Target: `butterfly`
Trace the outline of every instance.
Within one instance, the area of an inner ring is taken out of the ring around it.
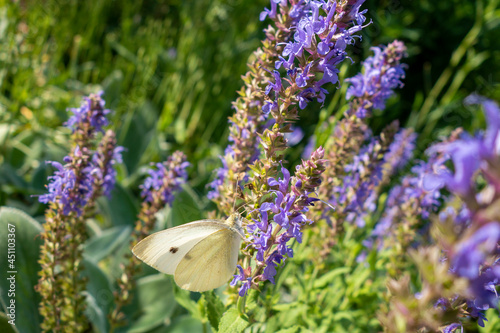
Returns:
[[[240,215],[234,212],[226,221],[210,219],[196,221],[154,233],[140,241],[132,250],[133,254],[142,261],[161,272],[174,276],[175,283],[183,289],[192,291],[201,292],[217,288],[223,285],[233,276],[237,263],[241,241],[244,237]]]

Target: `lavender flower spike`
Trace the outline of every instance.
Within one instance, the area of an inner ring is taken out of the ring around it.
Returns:
[[[243,297],[250,287],[260,281],[268,280],[275,284],[274,278],[277,273],[277,266],[285,261],[286,257],[294,257],[290,242],[294,238],[300,243],[302,239],[302,228],[314,222],[308,219],[305,214],[317,199],[309,195],[321,184],[321,175],[325,169],[324,151],[321,147],[312,153],[310,159],[302,162],[296,169],[295,176],[292,177],[287,169],[282,167],[282,177],[268,177],[267,182],[270,188],[267,193],[271,195],[252,215],[254,223],[248,224],[247,229],[251,245],[256,251],[255,257],[256,269],[250,275],[250,266],[246,269],[239,267],[240,274],[236,274],[231,284],[232,285],[242,282],[239,293]]]
[[[401,59],[406,55],[406,47],[403,42],[395,40],[386,47],[373,47],[374,56],[368,58],[363,62],[364,71],[349,79],[345,79],[352,84],[348,89],[346,95],[346,99],[354,98],[351,102],[351,112],[355,112],[356,116],[363,118],[370,114],[372,109],[385,109],[385,103],[388,98],[394,94],[394,89],[403,87],[403,82],[400,80],[405,77],[404,69],[406,65],[400,63]]]
[[[40,196],[39,201],[50,205],[45,214],[44,231],[42,235],[44,242],[41,247],[39,282],[36,288],[41,296],[40,313],[44,318],[41,326],[43,330],[59,332],[70,326],[75,331],[85,331],[88,324],[83,314],[85,306],[84,296],[82,292],[85,288],[85,281],[81,279],[83,251],[82,245],[87,238],[85,220],[92,212],[97,198],[103,193],[109,194],[115,182],[116,173],[114,165],[121,162],[121,147],[116,147],[115,133],[109,129],[97,145],[96,139],[108,123],[106,116],[110,111],[105,109],[101,93],[85,97],[81,107],[68,110],[72,113],[66,125],[72,129],[70,154],[63,159],[65,164],[50,162],[57,170],[54,175],[49,177],[48,193]],[[58,269],[66,274],[58,274]]]
[[[80,129],[91,130],[96,133],[105,131],[102,129],[110,123],[106,116],[112,111],[104,108],[105,102],[102,98],[104,92],[101,91],[96,94],[92,94],[87,97],[85,97],[80,108],[72,108],[68,110],[73,113],[65,125],[74,132]]]
[[[413,155],[414,150],[416,145],[417,134],[410,129],[403,129],[395,135],[394,140],[389,147],[389,152],[385,155],[384,159],[390,170],[390,173],[395,172],[401,169],[409,162]]]
[[[185,161],[185,155],[181,152],[177,151],[165,162],[156,164],[157,170],[151,169],[148,171],[149,175],[146,179],[141,187],[142,191],[141,195],[144,197],[146,202],[152,203],[159,200],[167,204],[173,203],[174,198],[173,194],[180,189],[181,185],[187,181],[187,173],[186,168],[190,165],[189,162]]]

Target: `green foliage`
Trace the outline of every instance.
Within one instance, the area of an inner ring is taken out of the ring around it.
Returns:
[[[105,230],[100,234],[95,236],[86,242],[84,251],[86,258],[96,263],[103,259],[112,255],[115,250],[124,244],[126,244],[129,239],[129,236],[131,232],[131,228],[127,226],[119,226],[117,227],[113,227]]]
[[[96,264],[96,263],[89,260],[84,260],[84,270],[83,274],[87,280],[86,292],[86,302],[87,306],[86,311],[86,315],[92,324],[93,328],[96,332],[107,332],[109,328],[107,316],[111,309],[113,304],[112,284],[108,277]]]
[[[214,291],[209,291],[202,294],[205,299],[205,312],[208,319],[213,329],[217,331],[219,327],[219,322],[221,318],[224,311],[224,305],[220,299],[215,293]]]
[[[220,321],[219,328],[219,333],[239,333],[244,331],[249,325],[247,318],[239,313],[237,309],[231,308],[224,313]]]
[[[9,323],[10,317],[9,319],[5,313],[0,313],[0,328],[2,332],[9,333],[17,333],[19,332],[14,326]]]
[[[39,332],[41,319],[38,312],[39,295],[35,292],[34,287],[37,283],[37,272],[39,269],[38,259],[41,242],[40,235],[42,228],[38,222],[23,212],[17,209],[9,207],[0,207],[0,242],[2,245],[0,252],[0,267],[2,267],[0,274],[0,289],[2,309],[7,314],[12,312],[8,309],[12,304],[12,300],[15,300],[14,308],[15,321],[17,328],[21,332]],[[15,252],[8,252],[8,244],[14,244]]]
[[[139,311],[140,315],[127,330],[129,332],[146,332],[154,328],[162,325],[165,321],[169,321],[177,305],[174,300],[174,293],[173,288],[168,278],[162,274],[158,274],[145,277],[140,279],[137,284],[137,298]]]

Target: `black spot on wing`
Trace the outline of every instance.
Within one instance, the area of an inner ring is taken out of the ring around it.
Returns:
[[[171,247],[169,251],[170,252],[175,254],[179,249],[178,247]]]

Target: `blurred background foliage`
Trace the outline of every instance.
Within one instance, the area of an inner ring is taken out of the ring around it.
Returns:
[[[42,223],[44,209],[35,196],[44,192],[50,170],[46,165],[45,160],[61,161],[67,153],[69,130],[61,127],[68,117],[66,108],[79,106],[82,96],[103,89],[107,107],[115,111],[110,118],[118,135],[118,143],[127,149],[119,175],[119,184],[111,200],[101,200],[101,224],[114,227],[103,232],[95,224],[88,254],[91,269],[108,254],[119,251],[117,241],[110,244],[109,240],[126,236],[134,222],[139,204],[138,187],[144,174],[143,167],[151,162],[160,161],[177,149],[184,151],[192,165],[189,171],[191,189],[180,196],[168,214],[167,225],[175,225],[202,217],[207,203],[205,186],[220,163],[218,158],[227,144],[227,117],[232,114],[231,104],[242,84],[240,76],[246,72],[246,62],[263,38],[263,29],[269,23],[258,21],[259,14],[269,1],[217,0],[177,1],[97,1],[49,0],[45,1],[4,1],[0,13],[0,206],[18,207]],[[360,70],[360,62],[370,54],[370,47],[400,39],[408,45],[407,74],[404,88],[390,101],[384,114],[377,114],[370,122],[376,133],[392,120],[399,119],[401,125],[415,128],[421,135],[419,141],[420,154],[430,142],[461,125],[470,132],[484,126],[481,114],[464,106],[461,101],[473,91],[500,101],[500,9],[496,0],[482,1],[457,0],[435,1],[368,0],[364,6],[373,22],[364,32],[352,55],[354,66],[347,61],[342,68],[341,78],[352,76]],[[335,319],[351,332],[375,330],[378,324],[374,318],[363,318],[363,312],[353,311],[353,307],[370,306],[376,312],[383,284],[371,285],[380,267],[356,268],[355,259],[361,248],[356,235],[349,234],[343,244],[345,255],[332,258],[331,267],[348,267],[321,277],[310,285],[301,285],[298,276],[314,276],[314,269],[308,262],[307,248],[303,248],[293,260],[300,268],[293,270],[289,264],[277,282],[287,280],[301,290],[290,290],[291,294],[304,296],[284,308],[273,308],[273,286],[268,290],[269,308],[263,307],[264,316],[274,311],[299,318],[310,328],[322,320],[324,311],[336,311]],[[300,126],[306,135],[289,154],[288,160],[295,165],[312,133],[320,144],[330,134],[334,124],[327,119],[339,119],[346,107],[345,84],[338,89],[334,86],[324,105],[311,103],[301,114]],[[189,297],[163,283],[163,277],[146,276],[139,281],[138,301],[148,305],[155,297],[153,285],[168,289],[161,292],[176,298],[191,314],[178,307],[160,308],[163,314],[187,327],[199,327],[201,314]],[[109,283],[98,273],[90,283]],[[308,293],[323,293],[320,300],[307,298]],[[152,306],[147,314],[154,318],[159,309]],[[146,318],[151,327],[138,329],[144,331],[159,326]],[[358,277],[354,279],[343,279],[346,275]]]
[[[114,110],[112,120],[118,133],[119,143],[127,148],[122,174],[124,187],[136,186],[141,165],[164,159],[172,150],[183,149],[193,166],[190,173],[192,186],[203,195],[212,170],[220,164],[218,157],[227,143],[227,118],[231,113],[231,103],[242,83],[240,76],[245,73],[248,57],[260,44],[266,22],[258,21],[258,13],[267,5],[267,1],[95,1],[59,1],[7,2],[0,11],[0,98],[1,204],[29,206],[32,213],[41,213],[44,208],[32,206],[36,200],[28,195],[42,193],[47,173],[43,160],[60,160],[67,150],[67,130],[60,128],[67,119],[66,108],[78,106],[82,96],[103,89],[108,107]],[[499,97],[500,38],[498,1],[422,1],[368,0],[365,5],[373,22],[366,30],[352,55],[355,65],[343,67],[343,77],[352,76],[360,69],[359,63],[370,54],[369,47],[400,39],[408,45],[409,51],[406,85],[398,97],[392,99],[386,112],[371,121],[376,132],[391,120],[396,119],[424,134],[419,147],[458,126],[477,129],[483,120],[462,105],[462,98],[475,91],[491,98]],[[331,88],[332,93],[323,106],[316,104],[303,111],[300,125],[307,135],[298,146],[302,148],[315,130],[321,144],[321,137],[330,134],[324,121],[332,114],[341,115],[345,109],[344,84],[341,89]],[[289,159],[293,163],[299,159],[301,149],[296,149]]]

